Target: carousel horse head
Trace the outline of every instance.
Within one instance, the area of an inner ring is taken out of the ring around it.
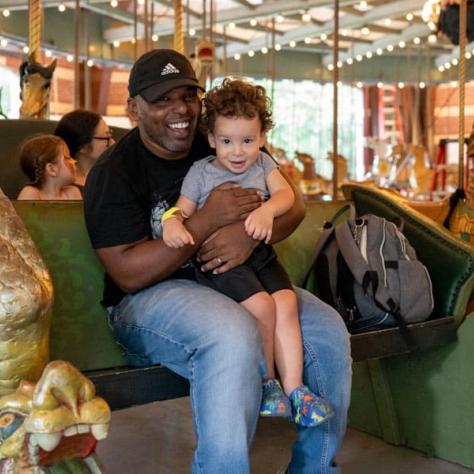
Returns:
[[[97,441],[107,437],[111,415],[109,406],[103,399],[95,395],[95,387],[81,372],[65,361],[53,361],[47,365],[37,383],[22,381],[16,391],[0,398],[0,474],[27,474],[52,472],[63,473],[77,472],[97,474],[104,472],[96,462],[94,454]]]
[[[20,66],[20,89],[21,87],[20,97],[22,104],[20,108],[20,118],[47,118],[48,112],[49,97],[51,82],[56,65],[56,59],[49,66],[43,66],[35,60],[33,56],[29,56],[28,60],[24,61]]]

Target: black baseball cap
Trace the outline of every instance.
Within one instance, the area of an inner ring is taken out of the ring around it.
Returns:
[[[175,88],[191,86],[204,90],[199,84],[194,71],[189,61],[185,56],[174,50],[170,49],[155,49],[144,54],[135,62],[130,74],[128,87],[130,98],[139,94],[148,102],[153,102]]]

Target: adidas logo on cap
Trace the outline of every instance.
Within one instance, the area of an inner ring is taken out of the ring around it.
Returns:
[[[165,75],[175,73],[180,73],[179,69],[176,68],[173,64],[169,63],[163,68],[162,72],[161,70],[161,75]]]

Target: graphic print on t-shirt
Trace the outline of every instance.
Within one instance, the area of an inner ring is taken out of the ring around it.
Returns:
[[[160,199],[150,211],[150,223],[152,235],[152,239],[162,238],[163,230],[161,220],[162,216],[166,210],[170,207],[166,200]]]

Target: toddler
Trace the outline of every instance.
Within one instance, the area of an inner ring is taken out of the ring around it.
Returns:
[[[194,243],[192,236],[185,226],[185,219],[202,206],[213,188],[225,182],[233,182],[242,187],[257,189],[265,200],[262,205],[247,216],[244,224],[247,234],[260,243],[245,263],[222,274],[202,273],[196,264],[197,280],[236,300],[256,318],[262,336],[267,372],[263,385],[263,394],[260,412],[262,416],[277,416],[291,418],[301,426],[315,426],[325,421],[333,415],[332,407],[328,402],[312,393],[302,382],[303,362],[303,352],[296,297],[288,275],[278,261],[270,243],[274,219],[289,210],[295,201],[292,189],[280,172],[275,162],[266,154],[260,151],[265,141],[265,134],[272,126],[269,100],[263,87],[250,84],[240,80],[225,79],[221,85],[209,91],[204,100],[203,124],[207,129],[209,143],[216,151],[216,156],[210,156],[193,164],[185,178],[176,206],[166,211],[162,218],[164,243],[175,248]],[[282,384],[276,378],[275,364]]]

